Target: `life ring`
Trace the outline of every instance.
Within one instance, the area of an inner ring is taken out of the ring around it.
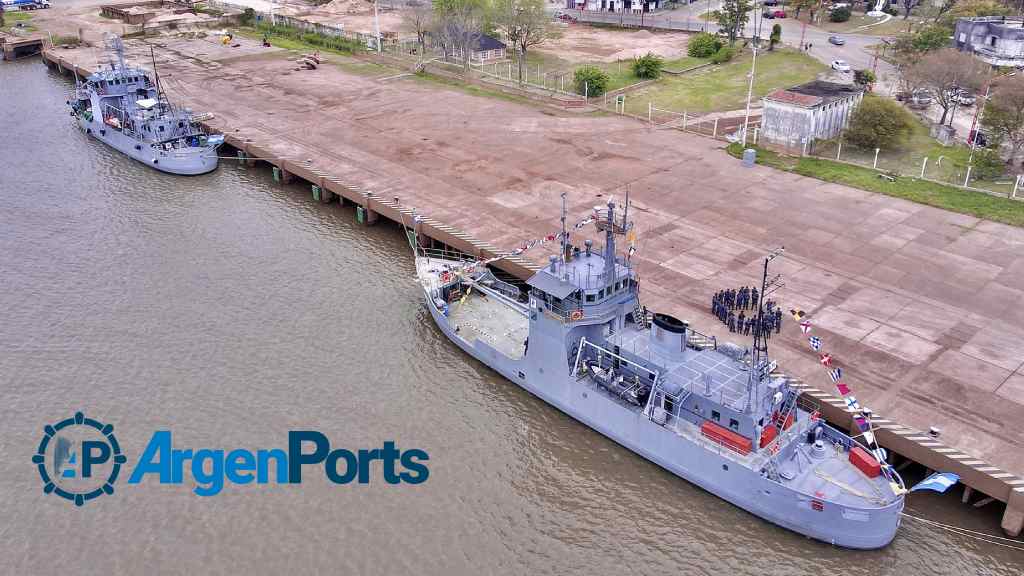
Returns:
[[[441,280],[443,283],[447,283],[450,279],[450,273],[447,271],[445,271],[441,273]]]
[[[583,319],[584,315],[582,309],[575,309],[570,314],[570,320],[574,321],[578,321]]]

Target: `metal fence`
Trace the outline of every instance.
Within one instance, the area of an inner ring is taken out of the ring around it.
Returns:
[[[940,155],[928,155],[900,150],[866,149],[845,145],[839,140],[817,142],[808,156],[851,164],[876,170],[881,178],[909,177],[957,187],[966,190],[977,191],[1013,199],[1024,200],[1024,175],[1012,174],[993,177],[986,174],[968,161],[963,161],[962,154]]]

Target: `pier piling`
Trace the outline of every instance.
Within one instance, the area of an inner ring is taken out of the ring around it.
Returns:
[[[1007,535],[1014,538],[1020,536],[1024,528],[1024,487],[1018,487],[1011,491],[1001,523],[1001,527]]]

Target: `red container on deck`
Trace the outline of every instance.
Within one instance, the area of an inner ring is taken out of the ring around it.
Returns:
[[[731,449],[744,455],[748,454],[752,448],[752,441],[748,438],[721,426],[711,421],[705,421],[701,427],[702,434],[714,440]]]
[[[759,445],[762,449],[775,439],[777,435],[777,430],[775,426],[766,426],[762,431]]]
[[[876,458],[859,446],[854,446],[849,453],[849,461],[869,478],[874,478],[880,476],[880,465]]]

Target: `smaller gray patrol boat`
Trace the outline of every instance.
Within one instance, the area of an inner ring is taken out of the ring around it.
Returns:
[[[76,88],[75,99],[69,102],[71,113],[85,132],[122,153],[159,171],[182,175],[196,175],[213,171],[218,165],[217,149],[224,141],[223,135],[208,135],[198,124],[191,111],[173,106],[161,89],[158,75],[153,80],[144,69],[126,66],[124,58],[124,48],[120,37],[109,34],[104,39],[109,68],[98,70],[83,81],[76,76]]]
[[[441,331],[461,349],[549,404],[643,457],[760,518],[820,541],[849,548],[872,549],[889,545],[898,529],[906,491],[900,476],[857,440],[822,421],[814,404],[777,373],[767,354],[767,338],[761,321],[769,261],[779,253],[767,256],[753,344],[749,349],[700,334],[687,323],[665,314],[649,314],[639,303],[639,282],[628,256],[615,254],[615,235],[629,234],[628,208],[619,212],[612,201],[576,226],[592,221],[607,239],[602,251],[588,240],[581,249],[568,242],[563,195],[561,253],[528,280],[528,293],[496,277],[486,263],[447,252],[417,246],[416,267],[428,311]]]

